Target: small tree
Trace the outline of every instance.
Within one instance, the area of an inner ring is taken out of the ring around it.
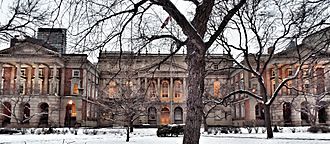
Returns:
[[[117,121],[122,121],[127,127],[127,135],[126,140],[128,143],[129,139],[129,133],[134,131],[133,130],[133,123],[142,116],[146,116],[146,112],[145,107],[147,102],[144,91],[141,86],[138,85],[140,84],[136,84],[133,78],[136,73],[135,72],[127,71],[122,71],[121,75],[125,76],[118,80],[116,84],[118,86],[116,91],[118,92],[112,97],[104,96],[99,100],[99,104],[101,105],[102,112],[104,112],[108,115],[111,114],[112,116],[110,120]]]

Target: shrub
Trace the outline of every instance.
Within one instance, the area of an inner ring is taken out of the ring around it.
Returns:
[[[254,127],[255,132],[258,133],[259,129],[258,127]]]
[[[266,129],[264,128],[262,128],[262,133],[265,133],[266,131]]]
[[[315,133],[319,132],[326,133],[330,132],[330,128],[325,126],[312,126],[306,130],[311,133]]]
[[[295,133],[296,132],[296,128],[292,128],[290,129],[292,133]]]
[[[220,133],[223,133],[228,134],[228,129],[226,128],[221,128]]]
[[[248,131],[248,133],[252,133],[252,128],[250,127],[246,127],[246,128]]]
[[[277,129],[277,125],[275,125],[273,131],[274,132],[279,132],[278,127]]]

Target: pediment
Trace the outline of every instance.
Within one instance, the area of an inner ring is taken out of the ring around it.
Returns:
[[[28,42],[24,42],[22,43],[16,44],[16,45],[9,48],[5,49],[1,51],[0,50],[0,54],[20,55],[60,55],[60,54],[52,49],[50,49],[40,45]]]
[[[165,62],[161,64],[160,63],[160,67],[158,63],[154,63],[149,65],[143,66],[145,67],[140,68],[140,70],[145,71],[153,71],[164,72],[169,71],[182,72],[186,72],[187,70],[188,69],[184,66],[177,63],[171,62],[173,63],[169,62]]]

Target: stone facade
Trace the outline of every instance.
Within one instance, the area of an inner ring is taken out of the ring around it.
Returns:
[[[40,40],[29,38],[12,40],[11,47],[0,51],[0,74],[2,74],[0,78],[0,99],[1,103],[0,110],[2,115],[0,119],[0,125],[3,127],[7,126],[12,127],[34,127],[57,126],[55,127],[82,125],[83,126],[97,126],[97,107],[87,100],[97,98],[98,73],[96,67],[87,60],[87,54],[69,54],[59,53],[53,46],[38,42]]]
[[[137,91],[146,99],[141,108],[143,112],[133,124],[153,126],[176,123],[177,124],[185,124],[187,91],[188,84],[186,80],[188,75],[184,54],[177,54],[169,57],[165,54],[155,54],[123,52],[110,52],[104,51],[100,52],[97,66],[87,60],[87,54],[65,54],[65,29],[39,29],[38,36],[42,41],[33,38],[13,39],[10,47],[0,51],[0,99],[1,103],[0,110],[0,126],[16,127],[73,126],[107,126],[126,125],[125,117],[116,115],[112,110],[102,111],[103,108],[95,104],[104,99],[114,102],[122,93],[121,87],[130,85],[133,91]],[[243,126],[248,124],[263,125],[263,107],[260,101],[243,94],[238,94],[230,98],[231,102],[226,105],[217,106],[214,102],[222,98],[234,90],[243,89],[259,94],[260,88],[257,79],[249,73],[240,69],[227,69],[233,66],[232,62],[228,61],[228,55],[216,54],[207,54],[204,101],[205,105],[204,111],[207,124],[213,126]],[[300,90],[307,91],[314,96],[299,95],[285,87],[281,89],[278,97],[271,108],[272,120],[273,124],[286,126],[293,125],[304,125],[308,124],[306,117],[301,111],[306,105],[306,100],[310,103],[319,103],[324,107],[318,112],[323,115],[317,115],[317,123],[330,124],[330,121],[325,117],[330,115],[329,104],[329,96],[325,95],[322,100],[315,99],[315,95],[319,95],[330,90],[329,80],[329,55],[326,50],[322,55],[318,55],[319,61],[313,64],[313,68],[308,65],[304,66],[298,78],[288,82],[288,85],[293,86]],[[298,65],[292,62],[293,52],[297,49],[309,49],[311,45],[303,44],[298,46],[291,46],[274,56],[266,70],[264,77],[267,90],[271,94],[280,81],[294,73]],[[314,71],[313,75],[308,75],[307,71]]]

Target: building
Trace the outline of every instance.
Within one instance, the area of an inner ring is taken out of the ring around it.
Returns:
[[[98,94],[97,88],[99,75],[95,65],[89,62],[86,54],[65,54],[65,30],[61,29],[39,29],[38,35],[38,39],[27,37],[22,38],[16,37],[12,40],[9,48],[0,51],[0,91],[1,111],[4,115],[0,116],[0,126],[25,127],[65,126],[83,125],[81,126],[96,126],[97,122],[96,107],[86,101],[97,98]],[[47,43],[48,39],[53,38],[61,38],[60,42],[51,40],[50,44]],[[45,36],[50,34],[50,37]]]
[[[176,123],[177,124],[185,124],[187,89],[187,85],[186,81],[187,77],[187,66],[185,62],[185,55],[179,54],[173,56],[162,62],[168,55],[166,54],[145,54],[126,52],[107,52],[105,51],[100,53],[99,58],[98,67],[100,74],[100,94],[105,98],[115,99],[122,96],[116,94],[120,93],[120,88],[123,84],[132,83],[137,91],[137,89],[142,88],[143,97],[146,97],[146,103],[140,103],[146,105],[144,108],[144,113],[139,118],[139,120],[134,121],[134,125],[138,125],[147,124],[153,126]],[[229,62],[223,62],[225,55],[210,55],[208,63],[208,74],[205,80],[206,84],[206,92],[212,95],[215,94],[220,98],[220,90],[222,90],[219,85],[226,85],[226,83],[228,78],[229,70],[217,70],[226,65],[233,65]],[[212,125],[227,125],[231,124],[230,111],[230,107],[217,106],[211,113],[208,119],[208,123]],[[114,116],[112,122],[104,121],[104,125],[125,125],[125,119]],[[216,91],[213,90],[215,83],[217,86]],[[225,112],[228,113],[228,117],[224,116]]]
[[[127,113],[118,116],[118,103],[130,104],[126,107],[137,107],[136,118],[132,124],[138,126],[156,126],[168,124],[185,124],[187,91],[188,85],[186,80],[188,75],[184,54],[177,54],[170,57],[166,54],[158,54],[106,51],[100,51],[97,64],[92,64],[87,58],[87,54],[66,54],[66,29],[39,28],[37,38],[25,37],[16,37],[12,40],[9,48],[0,51],[0,99],[1,103],[0,110],[0,127],[44,127],[52,126],[56,127],[71,126],[118,126],[127,125]],[[228,61],[228,55],[222,54],[207,54],[204,102],[205,106],[203,118],[207,120],[205,124],[213,126],[228,126],[263,125],[264,114],[262,103],[254,98],[243,94],[236,94],[224,105],[217,105],[215,101],[220,100],[230,92],[242,89],[247,90],[260,95],[260,86],[254,75],[241,69],[227,69],[234,66],[233,62]],[[287,126],[308,125],[312,119],[304,113],[313,103],[321,106],[316,117],[316,123],[325,124],[330,124],[329,96],[326,92],[330,91],[329,78],[329,52],[325,50],[314,56],[318,60],[303,66],[298,78],[290,81],[281,89],[277,98],[271,108],[271,114],[273,124]],[[294,74],[299,65],[294,62],[295,52],[298,48],[302,52],[308,53],[311,48],[326,46],[329,34],[326,28],[324,33],[317,33],[306,38],[301,45],[291,45],[281,52],[275,54],[269,64],[263,77],[269,94],[273,93],[277,85],[285,78]],[[142,101],[130,103],[120,99],[128,94],[133,100],[136,96],[143,97]],[[323,96],[321,100],[317,96]]]

